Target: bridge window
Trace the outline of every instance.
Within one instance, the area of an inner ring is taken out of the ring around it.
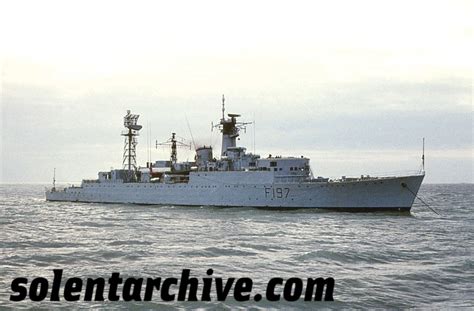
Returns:
[[[275,161],[271,161],[270,163],[270,167],[276,167],[277,166],[277,162]]]

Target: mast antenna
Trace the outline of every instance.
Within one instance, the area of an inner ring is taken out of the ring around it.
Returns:
[[[146,136],[147,140],[147,163],[150,162],[150,132],[150,128],[149,121],[147,121],[147,138]]]
[[[424,173],[425,169],[425,153],[424,155],[425,151],[425,139],[423,136],[422,151],[422,170]]]
[[[53,173],[53,190],[55,190],[55,181],[56,183],[55,174],[56,168],[54,168]]]
[[[151,121],[149,121],[149,162],[151,163],[152,161],[152,134]],[[151,164],[149,165],[151,166]]]
[[[225,97],[223,93],[222,98],[222,118],[224,121],[225,117]]]
[[[255,147],[256,141],[255,143],[256,137],[255,121],[255,113],[254,111],[253,118],[253,151],[254,155],[256,151],[255,152]]]

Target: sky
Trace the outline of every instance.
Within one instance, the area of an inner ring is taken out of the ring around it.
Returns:
[[[221,115],[221,96],[226,95],[226,112],[242,114],[242,120],[252,122],[242,134],[238,144],[259,155],[310,156],[313,175],[329,177],[398,174],[420,170],[423,136],[426,140],[426,183],[448,183],[473,182],[473,107],[472,103],[473,1],[123,1],[1,1],[0,25],[1,87],[0,182],[51,182],[54,168],[58,182],[67,182],[96,177],[97,172],[122,167],[123,143],[123,117],[128,109],[140,115],[139,124],[144,125],[138,144],[138,163],[144,166],[148,158],[148,141],[152,141],[152,160],[169,158],[169,149],[162,147],[154,148],[155,141],[166,141],[173,131],[198,145],[212,145],[216,155],[220,153],[220,133],[211,130],[211,122],[217,123]],[[193,160],[193,150],[178,149],[178,160]]]

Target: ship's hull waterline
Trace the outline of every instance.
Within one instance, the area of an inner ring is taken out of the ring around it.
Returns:
[[[247,183],[231,183],[213,182],[211,178],[207,178],[207,182],[196,182],[171,184],[157,183],[83,183],[81,187],[69,187],[61,190],[53,189],[46,192],[46,199],[50,201],[65,201],[107,203],[122,203],[185,206],[259,207],[280,209],[289,208],[315,208],[342,211],[409,211],[425,175],[419,175],[348,181],[326,182]]]

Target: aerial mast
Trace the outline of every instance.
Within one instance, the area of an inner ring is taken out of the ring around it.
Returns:
[[[241,115],[237,114],[228,113],[228,118],[225,118],[225,98],[223,94],[222,99],[222,118],[218,124],[212,125],[212,129],[213,127],[219,128],[222,133],[222,143],[221,156],[227,156],[227,149],[229,148],[236,147],[236,141],[239,136],[240,129],[246,131],[246,125],[251,124],[251,122],[240,122],[236,120]]]
[[[223,93],[222,98],[222,120],[226,119],[225,118],[225,98]]]
[[[127,110],[127,114],[124,118],[124,126],[127,130],[120,135],[125,136],[123,159],[123,169],[127,171],[127,177],[126,181],[130,182],[131,181],[135,180],[135,173],[137,168],[136,163],[136,149],[137,141],[136,137],[139,136],[139,130],[141,130],[142,126],[137,124],[137,121],[140,115],[131,114],[131,110]]]
[[[425,169],[425,153],[424,155],[425,151],[425,139],[423,136],[422,151],[422,170],[424,173]]]
[[[178,147],[182,147],[189,148],[191,151],[191,144],[187,144],[183,142],[184,140],[185,139],[181,138],[180,137],[181,141],[179,141],[175,138],[177,138],[176,133],[172,133],[172,134],[171,138],[164,142],[160,143],[159,144],[157,140],[156,143],[156,147],[157,149],[159,145],[166,145],[171,146],[171,155],[170,157],[171,171],[174,171],[177,161],[177,149]]]
[[[56,190],[55,185],[56,180],[55,177],[56,168],[54,168],[53,175],[53,189],[51,190],[55,191]]]

